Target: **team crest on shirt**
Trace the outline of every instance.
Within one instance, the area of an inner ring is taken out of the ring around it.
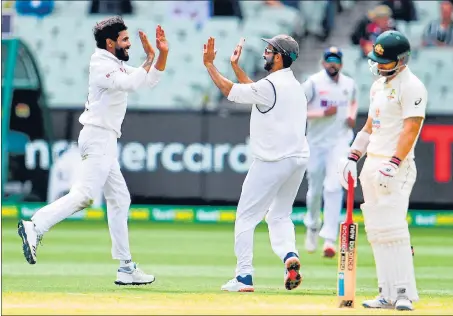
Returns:
[[[395,97],[396,92],[395,89],[392,89],[390,93],[387,97],[388,100],[394,99]]]

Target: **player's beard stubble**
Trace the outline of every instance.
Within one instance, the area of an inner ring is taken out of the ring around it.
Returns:
[[[263,56],[263,57],[265,60],[266,61],[264,65],[264,69],[269,72],[269,71],[273,69],[272,68],[274,64],[274,59],[275,55],[272,55],[272,57],[267,56]]]
[[[116,45],[115,50],[115,56],[120,60],[124,61],[128,61],[129,60],[129,56],[130,55],[126,54],[126,49],[127,49],[130,47],[122,48]]]
[[[333,78],[334,77],[338,74],[340,70],[337,68],[333,66],[332,66],[325,68],[326,71],[329,76]]]

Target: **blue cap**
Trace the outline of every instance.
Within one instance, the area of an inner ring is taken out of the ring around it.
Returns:
[[[342,61],[343,54],[339,48],[335,47],[330,47],[324,51],[323,57],[324,61],[329,62],[340,63],[341,65]]]

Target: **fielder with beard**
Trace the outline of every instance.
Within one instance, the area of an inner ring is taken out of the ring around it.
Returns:
[[[291,36],[279,35],[269,39],[262,39],[269,44],[264,48],[265,69],[270,72],[268,76],[256,82],[252,81],[237,64],[242,48],[241,43],[236,49],[231,59],[233,68],[240,83],[236,84],[222,76],[214,66],[215,52],[215,39],[210,38],[204,48],[203,60],[209,74],[216,85],[229,100],[241,104],[252,105],[250,124],[250,144],[253,161],[243,184],[236,215],[235,228],[235,251],[237,262],[235,277],[220,288],[225,291],[238,292],[254,292],[252,263],[254,231],[257,225],[266,217],[272,249],[285,265],[284,285],[287,290],[291,290],[299,286],[302,280],[300,273],[300,263],[295,240],[295,229],[291,219],[292,207],[304,175],[310,153],[305,134],[305,124],[307,112],[306,97],[290,67],[299,55],[299,45]]]
[[[307,214],[304,220],[307,231],[305,242],[305,248],[310,253],[314,252],[318,245],[318,235],[324,239],[323,253],[325,257],[333,257],[336,252],[335,244],[337,239],[341,212],[343,201],[343,190],[337,175],[337,165],[340,158],[347,154],[354,135],[352,129],[354,127],[358,108],[356,100],[356,85],[353,79],[341,73],[343,54],[337,47],[331,47],[325,50],[322,60],[323,69],[309,77],[302,85],[307,96],[308,104],[308,114],[307,137],[311,153],[310,159],[307,168],[308,190],[306,199],[307,203]],[[322,201],[324,218],[322,229],[320,216]]]
[[[83,127],[79,135],[78,142],[82,159],[81,167],[77,172],[79,176],[68,194],[39,210],[30,221],[19,220],[18,232],[22,239],[24,256],[30,264],[35,264],[37,247],[43,235],[54,225],[90,205],[99,190],[103,190],[107,205],[107,215],[112,244],[112,258],[120,260],[120,265],[115,283],[119,285],[136,285],[152,283],[155,279],[153,275],[148,275],[138,268],[131,258],[128,235],[128,212],[131,200],[130,195],[117,158],[117,140],[121,135],[121,126],[126,112],[128,92],[132,92],[142,88],[152,88],[159,82],[166,65],[168,46],[164,31],[159,25],[156,29],[156,45],[160,55],[154,64],[155,52],[145,33],[138,32],[147,58],[138,69],[124,64],[129,58],[128,51],[131,45],[126,25],[120,17],[113,17],[96,24],[94,30],[94,38],[97,46],[90,62],[88,98],[85,105],[85,110],[79,120]]]

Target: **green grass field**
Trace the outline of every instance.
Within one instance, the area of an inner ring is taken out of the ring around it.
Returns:
[[[2,314],[202,314],[365,314],[400,314],[405,312],[364,310],[359,303],[354,310],[336,309],[336,280],[337,260],[322,258],[320,252],[310,255],[303,252],[305,227],[297,226],[298,245],[301,254],[304,282],[296,291],[285,291],[283,284],[283,265],[270,248],[266,226],[260,226],[256,231],[254,256],[256,293],[225,293],[220,291],[220,286],[234,276],[235,260],[233,249],[233,226],[226,224],[188,224],[130,223],[130,240],[134,260],[147,272],[156,275],[156,282],[149,286],[137,287],[117,287],[114,283],[118,262],[111,259],[110,250],[110,239],[106,223],[92,222],[64,222],[56,226],[45,236],[38,252],[38,263],[33,266],[26,263],[21,251],[21,241],[16,231],[16,221],[4,220],[2,226]],[[416,314],[453,314],[453,241],[451,228],[412,228],[411,233],[414,247],[417,278],[421,301],[415,304]],[[357,289],[358,304],[363,298],[376,296],[376,280],[371,250],[365,238],[364,231],[360,230],[359,235]]]

